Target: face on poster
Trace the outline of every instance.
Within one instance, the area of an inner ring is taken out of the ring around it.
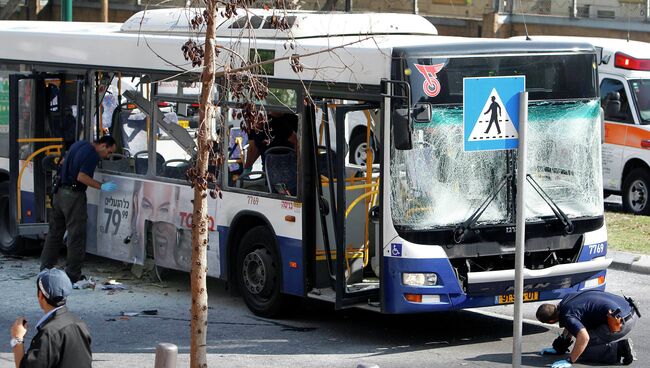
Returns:
[[[143,264],[146,256],[147,242],[147,223],[150,223],[150,240],[152,247],[154,260],[157,265],[173,269],[189,271],[191,256],[191,221],[193,189],[186,187],[159,182],[110,177],[118,184],[118,190],[111,193],[101,192],[98,219],[98,254],[125,262]],[[211,231],[209,253],[209,264],[212,269],[211,275],[218,274],[218,237],[214,228],[214,218],[210,216]]]

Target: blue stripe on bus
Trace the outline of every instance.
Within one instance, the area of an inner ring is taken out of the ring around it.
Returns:
[[[35,195],[33,192],[21,191],[21,212],[22,223],[36,223],[35,212]],[[27,210],[31,211],[31,215],[27,215]]]
[[[277,236],[277,240],[280,253],[280,265],[282,269],[282,281],[283,279],[282,291],[287,294],[302,296],[304,295],[304,278],[305,276],[302,251],[302,240],[287,237]],[[218,226],[217,230],[219,234],[220,262],[222,272],[221,279],[228,279],[228,260],[226,256],[229,228],[225,226]],[[296,262],[297,268],[290,268],[290,262]]]
[[[592,244],[587,244],[583,245],[578,261],[579,262],[589,261],[595,258],[605,256],[607,253],[608,245],[608,241]]]
[[[283,274],[283,293],[300,296],[304,296],[304,268],[302,252],[302,241],[298,239],[278,236],[277,238],[280,251],[280,262]],[[298,266],[295,268],[290,267],[290,262],[294,262]]]
[[[228,234],[229,228],[225,226],[217,226],[217,230],[219,235],[219,258],[221,274],[220,278],[224,280],[229,280],[229,270],[228,259],[230,256],[227,252],[227,244]],[[236,280],[232,280],[233,282]]]

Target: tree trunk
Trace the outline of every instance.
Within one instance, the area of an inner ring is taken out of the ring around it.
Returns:
[[[108,22],[109,17],[108,15],[108,11],[109,7],[108,0],[102,0],[102,4],[101,11],[102,22]],[[39,1],[41,0],[36,0]]]
[[[210,126],[214,123],[213,88],[215,77],[215,45],[217,0],[206,0],[206,23],[205,50],[201,79],[202,85],[200,100],[200,122],[197,143],[198,148],[195,164],[193,215],[192,222],[192,257],[191,278],[192,300],[191,312],[192,316],[191,325],[190,368],[207,368],[206,345],[208,318],[208,299],[206,279],[207,275],[207,259],[208,229],[207,176],[210,148]]]

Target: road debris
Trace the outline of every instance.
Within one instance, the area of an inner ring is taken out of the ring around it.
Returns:
[[[96,282],[90,277],[89,278],[81,280],[78,281],[73,284],[73,289],[78,289],[76,290],[85,289],[92,289],[94,290],[96,286]]]
[[[111,279],[103,283],[101,290],[126,290],[129,288],[121,283]]]

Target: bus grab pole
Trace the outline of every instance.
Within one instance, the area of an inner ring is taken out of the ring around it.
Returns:
[[[512,364],[513,368],[517,368],[521,367],[522,340],[522,318],[523,296],[523,282],[524,284],[523,272],[525,240],[525,206],[524,201],[525,195],[526,171],[526,131],[528,119],[528,92],[520,92],[519,103],[518,155],[517,168],[516,216],[516,242],[515,265],[514,317],[513,328],[513,347]]]

